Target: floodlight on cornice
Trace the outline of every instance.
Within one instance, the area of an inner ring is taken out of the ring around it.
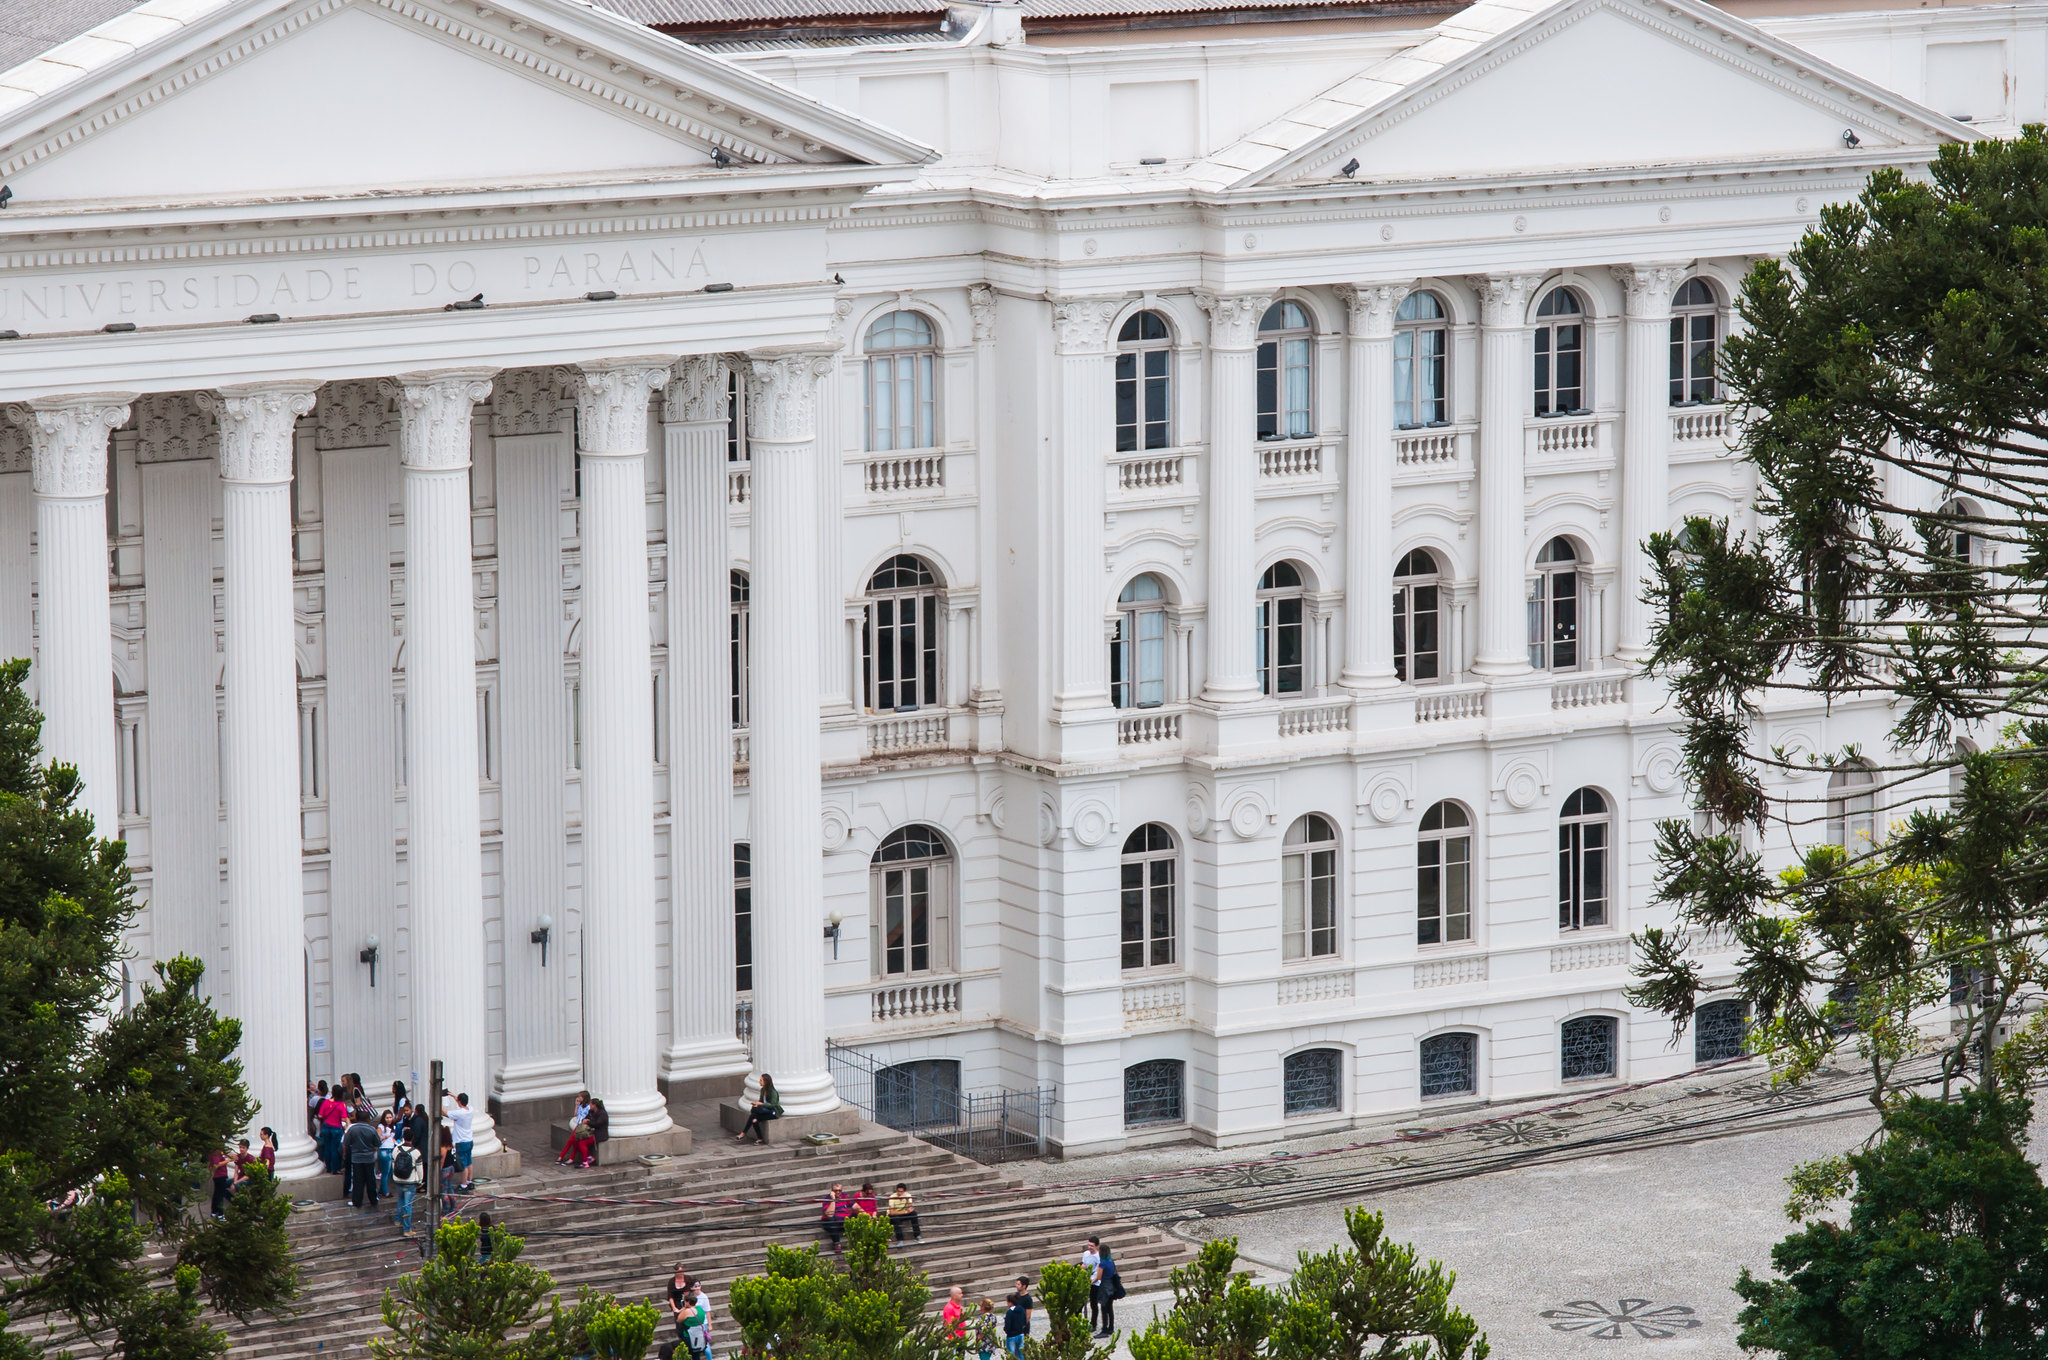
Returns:
[[[9,185],[0,185],[0,208],[5,208],[14,196],[14,192]]]
[[[711,161],[721,169],[728,167],[733,163],[733,158],[721,147],[714,148],[711,154]]]
[[[1853,129],[1845,129],[1842,134],[1842,140],[1845,147],[1853,149],[1859,146],[1861,140]]]
[[[1341,177],[1350,178],[1354,176],[1360,167],[1360,161],[1354,157],[1347,161],[1338,173]]]

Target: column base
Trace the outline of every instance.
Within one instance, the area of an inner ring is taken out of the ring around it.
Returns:
[[[709,1040],[682,1041],[672,1045],[663,1055],[661,1075],[657,1079],[657,1085],[671,1103],[684,1100],[723,1099],[738,1095],[752,1070],[751,1059],[745,1047],[735,1037],[725,1036]]]
[[[738,1097],[743,1090],[748,1072],[743,1068],[732,1073],[711,1075],[682,1075],[658,1078],[658,1084],[667,1100],[673,1103],[713,1099],[722,1101]]]
[[[601,1166],[626,1164],[648,1155],[681,1156],[691,1151],[694,1137],[687,1128],[672,1125],[668,1129],[652,1134],[611,1137],[597,1144],[596,1161]],[[570,1129],[566,1123],[551,1123],[549,1131],[550,1145],[558,1153],[568,1140]]]
[[[852,1106],[842,1105],[834,1109],[814,1114],[791,1114],[766,1122],[762,1131],[769,1144],[789,1144],[812,1134],[851,1135],[860,1131],[859,1111]],[[737,1135],[744,1129],[751,1109],[747,1102],[736,1100],[720,1105],[720,1123],[727,1133]]]

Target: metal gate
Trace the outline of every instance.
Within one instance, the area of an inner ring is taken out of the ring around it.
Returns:
[[[831,1074],[841,1100],[859,1110],[865,1119],[912,1135],[959,1154],[990,1163],[1045,1155],[1057,1089],[1050,1086],[1028,1091],[996,1090],[961,1092],[957,1060],[922,1059],[887,1065],[869,1053],[827,1042]]]

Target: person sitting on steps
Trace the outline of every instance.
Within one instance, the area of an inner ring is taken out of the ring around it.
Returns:
[[[919,1216],[913,1197],[904,1183],[897,1183],[887,1202],[887,1212],[892,1224],[894,1241],[902,1242],[907,1227],[914,1241],[921,1242],[922,1238]]]
[[[759,1143],[766,1144],[765,1125],[767,1121],[781,1117],[783,1109],[771,1075],[762,1073],[759,1098],[751,1103],[748,1118],[742,1130],[735,1138],[740,1141],[745,1141],[751,1133]]]

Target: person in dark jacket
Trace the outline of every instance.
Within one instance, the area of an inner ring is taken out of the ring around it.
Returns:
[[[587,1122],[590,1136],[594,1146],[592,1161],[602,1162],[602,1145],[609,1140],[609,1114],[602,1099],[593,1097]]]
[[[760,1143],[766,1144],[765,1125],[767,1121],[781,1117],[783,1113],[783,1107],[771,1075],[764,1073],[761,1079],[759,1098],[751,1104],[748,1118],[740,1133],[735,1136],[737,1140],[744,1141],[751,1135]]]
[[[348,1162],[347,1196],[355,1208],[375,1207],[378,1200],[376,1181],[376,1164],[380,1141],[376,1128],[368,1118],[359,1113],[346,1129],[343,1138],[343,1149]]]

